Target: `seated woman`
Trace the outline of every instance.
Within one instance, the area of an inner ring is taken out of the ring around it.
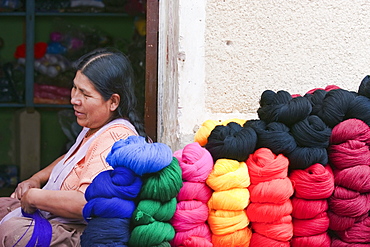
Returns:
[[[10,198],[0,198],[0,246],[26,246],[32,235],[33,229],[31,218],[23,217],[22,210],[30,215],[38,209],[51,224],[53,233],[51,242],[51,246],[79,246],[81,235],[86,225],[82,215],[83,208],[86,203],[84,192],[96,175],[105,170],[112,169],[105,159],[114,143],[131,135],[137,135],[146,136],[143,125],[140,121],[135,109],[136,105],[133,82],[133,72],[128,59],[121,53],[115,50],[99,49],[82,56],[76,63],[76,72],[71,93],[71,100],[78,124],[84,127],[78,137],[75,143],[66,154],[58,158],[48,166],[35,174],[27,180],[20,182]]]

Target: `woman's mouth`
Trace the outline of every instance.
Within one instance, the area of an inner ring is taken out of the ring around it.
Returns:
[[[78,117],[84,115],[84,114],[80,112],[75,110],[74,112],[76,117]]]

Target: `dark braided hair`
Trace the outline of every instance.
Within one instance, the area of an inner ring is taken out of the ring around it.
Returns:
[[[76,61],[75,66],[76,70],[78,70],[88,78],[93,84],[95,88],[102,96],[106,101],[110,99],[113,94],[118,94],[120,97],[120,102],[115,112],[114,119],[120,118],[124,118],[130,121],[134,126],[139,135],[147,138],[143,123],[137,112],[137,99],[134,92],[134,74],[129,59],[121,52],[113,48],[101,48],[92,51],[84,55]]]

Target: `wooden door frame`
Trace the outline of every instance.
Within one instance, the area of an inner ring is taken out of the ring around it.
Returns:
[[[146,54],[145,77],[145,93],[144,116],[144,121],[146,133],[150,136],[153,141],[157,141],[157,106],[158,84],[158,54],[159,10],[159,0],[147,0],[146,9]]]

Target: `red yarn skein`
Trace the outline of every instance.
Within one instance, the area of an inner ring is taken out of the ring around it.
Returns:
[[[286,241],[280,241],[269,238],[261,234],[257,233],[253,233],[253,234],[250,241],[250,247],[272,247],[289,247],[290,245],[290,243]]]
[[[310,219],[315,217],[321,213],[326,212],[328,209],[328,203],[327,199],[315,200],[308,200],[295,197],[294,196],[291,200],[293,207],[293,209],[292,216],[297,219]]]
[[[303,237],[296,237],[292,238],[291,242],[291,246],[298,247],[319,247],[328,246],[326,247],[332,246],[331,243],[331,239],[327,232],[324,232],[324,233],[316,235]]]
[[[270,181],[274,179],[283,179],[287,177],[288,171],[289,159],[282,154],[276,155],[269,149],[267,148],[261,148],[256,150],[253,154],[250,155],[246,162],[249,170],[249,174],[250,178],[252,184],[257,184],[263,182]]]
[[[275,179],[268,181],[250,185],[248,189],[250,192],[250,198],[251,202],[266,203],[272,203],[281,204],[290,199],[294,192],[292,183],[290,179],[287,177],[280,179]]]
[[[331,196],[333,192],[334,188],[334,178],[333,173],[329,165],[325,166],[317,163],[304,170],[293,170],[289,176],[293,184],[295,192],[295,197],[306,199],[325,199]]]

